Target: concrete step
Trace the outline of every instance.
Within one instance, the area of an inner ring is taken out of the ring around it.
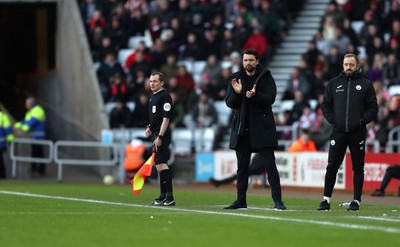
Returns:
[[[321,17],[317,16],[299,16],[298,18],[297,16],[296,22],[315,22],[319,23],[321,21]]]
[[[304,10],[326,10],[326,8],[327,4],[323,3],[324,4],[307,4],[304,6]]]
[[[300,49],[304,48],[307,49],[308,47],[308,42],[303,42],[305,43],[299,42],[285,41],[282,43],[280,48],[296,48]]]
[[[306,29],[294,29],[289,31],[288,34],[289,36],[294,35],[307,35],[314,36],[317,31],[316,29],[312,28],[308,28]]]
[[[307,50],[307,48],[305,47],[303,48],[281,48],[277,49],[277,53],[275,54],[294,54],[292,55],[298,54],[302,54],[306,52]]]
[[[300,60],[298,61],[292,60],[294,61],[275,61],[271,62],[270,66],[283,67],[291,67],[298,66],[300,64]]]
[[[311,5],[318,5],[323,4],[327,5],[331,0],[307,0],[307,4],[304,6]]]
[[[295,42],[294,41],[298,42],[299,41],[308,43],[311,39],[312,41],[313,35],[290,35],[285,38],[285,41],[291,41]]]
[[[314,9],[310,10],[304,10],[300,12],[299,17],[310,16],[321,16],[325,13],[325,9]]]
[[[285,53],[285,55],[281,54],[277,54],[276,56],[275,54],[274,61],[286,61],[295,60],[297,61],[301,59],[301,54],[286,55]]]
[[[319,23],[313,23],[315,22],[309,23],[306,22],[302,23],[304,22],[299,23],[295,22],[292,27],[293,29],[308,28],[315,28],[317,30],[319,27],[320,26]]]

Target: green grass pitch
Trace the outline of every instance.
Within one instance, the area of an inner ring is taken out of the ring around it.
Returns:
[[[194,246],[204,247],[213,246],[308,246],[353,246],[400,246],[400,208],[393,206],[362,204],[360,212],[348,212],[332,203],[332,212],[316,212],[319,201],[314,200],[285,198],[285,203],[288,207],[288,211],[272,211],[273,203],[269,196],[248,196],[249,210],[223,211],[222,207],[233,201],[235,195],[187,191],[175,189],[176,206],[165,208],[146,206],[158,195],[158,190],[145,187],[140,195],[131,195],[130,186],[111,186],[87,184],[59,183],[41,183],[6,181],[0,183],[0,246],[5,247],[63,247],[128,246],[132,247],[153,246],[189,247]]]

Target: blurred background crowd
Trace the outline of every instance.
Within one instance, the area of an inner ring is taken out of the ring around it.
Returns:
[[[257,50],[260,55],[260,63],[267,66],[287,34],[288,30],[306,1],[302,0],[100,0],[79,0],[82,17],[90,45],[101,91],[105,104],[113,103],[109,114],[111,128],[134,128],[146,126],[148,122],[149,76],[152,71],[160,71],[166,75],[166,87],[174,101],[174,117],[171,127],[209,127],[217,125],[219,116],[215,103],[224,99],[230,75],[241,67],[241,51],[250,48]],[[400,91],[400,0],[336,0],[329,3],[316,31],[297,67],[293,67],[285,90],[281,96],[281,104],[290,100],[290,108],[275,111],[277,126],[296,126],[300,129],[307,129],[318,150],[324,150],[330,134],[330,126],[323,117],[319,105],[326,86],[330,79],[341,72],[343,55],[349,52],[357,54],[360,58],[365,75],[375,86],[379,107],[379,116],[368,127],[368,140],[378,140],[382,151],[388,138],[389,130],[400,125],[400,113],[396,96]],[[280,139],[292,140],[292,132],[280,131]]]

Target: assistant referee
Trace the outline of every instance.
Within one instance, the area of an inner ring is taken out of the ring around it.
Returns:
[[[150,122],[145,131],[146,135],[147,136],[151,137],[154,146],[156,150],[155,160],[156,168],[160,176],[160,196],[150,205],[157,206],[174,206],[175,204],[172,186],[172,174],[167,164],[170,154],[169,146],[171,141],[171,132],[169,126],[172,113],[172,99],[168,92],[164,89],[164,75],[160,72],[153,72],[150,77],[150,88],[153,93],[149,101],[149,116]]]

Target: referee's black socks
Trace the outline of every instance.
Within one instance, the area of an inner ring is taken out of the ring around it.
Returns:
[[[172,200],[174,199],[173,196],[172,181],[172,177],[171,172],[169,169],[165,169],[160,172],[160,190],[162,195],[164,191],[165,193],[167,201],[168,200]]]

